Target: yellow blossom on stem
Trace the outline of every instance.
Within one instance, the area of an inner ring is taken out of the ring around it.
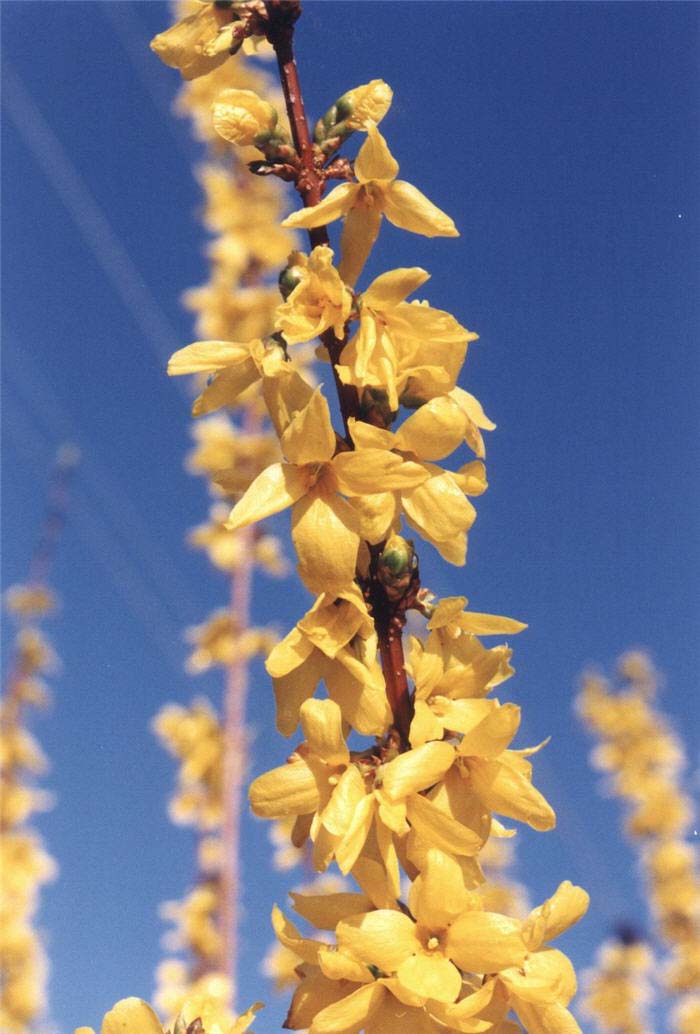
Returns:
[[[287,268],[283,273],[293,274],[296,285],[288,295],[286,301],[278,307],[275,319],[275,329],[282,332],[286,341],[290,345],[310,340],[318,336],[325,330],[331,328],[337,338],[342,339],[346,322],[350,316],[353,300],[352,292],[345,286],[332,262],[334,253],[327,245],[314,247],[309,257],[300,252],[294,252],[289,256]]]
[[[442,236],[455,237],[459,235],[452,220],[409,183],[396,179],[399,168],[383,137],[374,124],[368,123],[366,140],[359,151],[354,167],[357,184],[343,183],[336,187],[319,203],[294,213],[281,224],[291,228],[311,228],[324,225],[344,215],[345,219],[341,241],[342,260],[339,269],[342,279],[352,287],[356,283],[378,234],[383,214],[395,226],[429,237]]]
[[[337,440],[331,422],[328,404],[318,388],[308,404],[294,415],[282,434],[281,445],[286,461],[269,466],[253,483],[231,512],[228,526],[235,529],[258,521],[292,506],[292,537],[299,559],[299,575],[312,592],[343,592],[354,580],[360,539],[360,523],[356,510],[342,496],[356,496],[388,488],[407,486],[422,482],[427,476],[417,464],[403,461],[401,457],[384,447],[372,444],[352,452],[336,452]]]
[[[389,409],[393,412],[398,410],[400,397],[410,391],[412,402],[421,391],[426,395],[424,402],[430,397],[430,388],[426,385],[432,381],[434,394],[445,394],[453,388],[466,353],[467,344],[479,337],[460,325],[450,314],[423,304],[408,303],[405,299],[430,278],[421,268],[395,269],[381,275],[358,298],[360,327],[342,352],[342,364],[338,368],[342,382],[354,384],[360,392],[367,386],[387,391]]]
[[[197,0],[197,6],[194,12],[179,21],[169,29],[157,35],[151,42],[151,48],[166,65],[179,69],[184,79],[193,79],[208,73],[224,62],[242,43],[244,37],[236,38],[233,5],[225,6],[210,2]]]

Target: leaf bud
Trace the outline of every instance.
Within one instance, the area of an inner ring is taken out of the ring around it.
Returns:
[[[229,89],[222,92],[212,106],[213,126],[217,133],[227,141],[243,146],[255,144],[257,139],[267,133],[272,137],[278,121],[278,114],[275,108],[252,91],[241,89]],[[281,138],[282,134],[276,134]]]

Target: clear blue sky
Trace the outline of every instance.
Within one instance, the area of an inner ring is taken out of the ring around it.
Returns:
[[[627,646],[645,645],[668,678],[662,702],[696,758],[698,746],[698,290],[698,5],[670,3],[308,3],[298,29],[298,59],[307,106],[315,119],[348,87],[382,76],[394,87],[395,101],[383,129],[406,177],[455,218],[461,238],[430,241],[387,228],[370,271],[420,264],[433,274],[424,294],[481,335],[469,354],[463,379],[499,426],[488,441],[489,492],[479,500],[466,569],[446,568],[423,549],[424,581],[439,594],[466,594],[475,609],[511,615],[530,624],[514,643],[517,675],[498,695],[523,706],[522,745],[553,737],[535,763],[536,779],[560,814],[557,832],[519,836],[520,877],[539,901],[567,877],[592,890],[592,912],[565,944],[580,969],[617,919],[637,919],[642,909],[632,852],[619,841],[618,805],[600,798],[587,762],[589,743],[571,715],[577,673],[591,661],[607,665]],[[182,894],[192,874],[191,839],[164,816],[174,768],[148,729],[160,705],[204,692],[219,700],[219,678],[187,679],[182,631],[225,600],[225,584],[181,540],[208,509],[202,485],[181,470],[190,424],[184,396],[163,372],[167,354],[194,338],[179,294],[207,277],[192,164],[198,156],[185,124],[168,114],[179,79],[148,51],[148,40],[170,20],[166,3],[3,2],[4,41],[4,256],[3,559],[5,584],[23,578],[40,516],[47,472],[57,443],[75,440],[84,457],[53,578],[64,608],[50,626],[64,663],[51,715],[36,730],[50,757],[57,806],[39,822],[62,875],[45,893],[41,916],[52,960],[51,1009],[60,1034],[83,1022],[97,1025],[108,1005],[128,993],[149,997],[160,952],[158,902]],[[286,882],[268,870],[265,827],[248,818],[245,831],[246,908],[241,1003],[266,997],[271,1009],[259,1027],[273,1031],[282,1012],[257,972],[273,900],[283,903]],[[281,760],[287,746],[272,730],[272,693],[263,671],[256,672],[251,702],[256,774]],[[304,608],[303,592],[290,580],[284,591],[261,581],[255,616],[286,631]]]

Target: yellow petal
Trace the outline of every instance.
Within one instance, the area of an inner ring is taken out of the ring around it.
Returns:
[[[364,894],[345,892],[325,894],[305,894],[289,892],[296,912],[318,929],[331,931],[335,930],[338,923],[349,916],[371,910],[372,902]]]
[[[545,921],[543,931],[538,943],[527,942],[532,951],[539,948],[542,942],[554,939],[578,922],[587,911],[590,901],[589,895],[584,889],[573,884],[569,881],[564,881],[559,886],[551,898],[530,913],[528,923],[536,924],[539,917],[543,916]]]
[[[350,917],[340,922],[335,930],[339,947],[348,950],[355,957],[370,965],[376,966],[386,974],[394,973],[400,964],[413,953],[420,950],[421,946],[415,934],[414,922],[402,912],[390,910],[377,910]]]
[[[426,460],[438,460],[448,455],[462,444],[465,427],[464,416],[456,402],[446,395],[431,400],[421,407],[404,422],[397,432],[395,448],[411,452]]]
[[[383,791],[390,800],[397,801],[426,788],[437,782],[453,764],[455,757],[454,746],[445,742],[430,742],[400,755],[381,767],[378,776]]]
[[[302,761],[296,761],[268,771],[254,780],[249,789],[249,799],[253,812],[261,818],[282,818],[287,816],[304,815],[315,811],[319,804],[319,796],[316,781],[309,767]]]
[[[285,736],[291,736],[298,725],[300,708],[303,702],[314,693],[316,687],[324,675],[326,663],[322,655],[311,647],[312,651],[304,662],[286,675],[272,678],[276,704],[276,722],[279,732]]]
[[[413,830],[427,845],[436,847],[450,854],[471,856],[476,855],[483,845],[483,840],[472,830],[441,810],[430,800],[420,795],[414,795],[407,800],[407,817]]]
[[[566,1006],[576,992],[577,981],[573,967],[566,955],[555,949],[544,949],[529,956],[519,968],[507,968],[499,975],[508,989],[520,999],[537,1004],[541,1004],[558,1002]]]
[[[328,404],[319,386],[315,391],[309,403],[300,411],[296,413],[291,422],[282,435],[280,443],[284,454],[291,462],[298,465],[320,463],[330,461],[335,450],[336,440],[332,426]]]
[[[156,36],[151,42],[151,48],[167,66],[179,69],[184,80],[191,80],[212,71],[221,64],[230,56],[228,52],[208,54],[207,45],[214,42],[222,25],[231,20],[229,11],[225,13],[215,8],[213,4],[208,3],[202,5],[193,13],[182,19],[170,28]]]
[[[475,518],[475,510],[460,490],[448,471],[436,473],[419,486],[402,491],[402,505],[408,521],[422,535],[434,544],[449,562],[463,564],[466,550],[465,532],[471,527]],[[461,537],[463,544],[457,559],[449,549],[449,544]]]
[[[323,700],[308,699],[301,705],[300,712],[302,729],[311,753],[329,765],[346,764],[349,760],[349,753],[343,732],[342,716],[339,706],[329,699]]]
[[[314,649],[314,645],[308,637],[302,634],[299,628],[295,627],[289,632],[287,636],[273,647],[268,657],[265,665],[268,673],[271,677],[282,677],[293,671],[305,662]]]
[[[281,943],[304,961],[312,965],[317,964],[319,949],[328,945],[302,937],[296,928],[284,915],[278,907],[274,906],[272,912],[272,923],[276,936]]]
[[[411,746],[415,748],[431,740],[436,740],[443,734],[444,726],[435,716],[432,710],[424,700],[416,699],[414,703],[414,715],[411,722],[409,738]]]
[[[513,704],[508,703],[501,706],[497,701],[489,701],[493,706],[482,718],[482,720],[469,729],[458,747],[458,753],[463,755],[494,756],[499,755],[511,742],[520,724],[520,708]],[[453,708],[468,706],[472,701],[464,701],[454,702]],[[478,701],[482,704],[488,701]]]
[[[348,210],[344,220],[341,238],[341,259],[338,266],[338,272],[345,283],[350,287],[354,287],[364,267],[379,233],[382,217],[381,208],[362,204],[358,204]]]
[[[398,164],[391,154],[385,139],[376,127],[370,123],[367,128],[367,138],[358,152],[354,167],[356,177],[361,184],[367,183],[374,180],[385,181],[394,179],[398,172],[399,168]]]
[[[162,1027],[156,1014],[146,1002],[135,997],[129,997],[118,1002],[104,1017],[101,1029],[101,1034],[162,1034]]]
[[[430,274],[418,266],[409,268],[399,268],[378,276],[361,296],[362,304],[371,308],[381,310],[390,309],[396,306],[421,286],[430,278]]]
[[[359,518],[350,505],[338,495],[326,498],[308,496],[295,503],[292,512],[292,537],[299,560],[298,572],[303,582],[313,592],[341,592],[353,583],[360,541],[359,532]]]
[[[445,951],[462,970],[477,973],[492,973],[508,967],[522,965],[527,955],[527,951],[521,935],[519,921],[496,913],[475,911],[466,911],[447,930]]]
[[[529,1034],[582,1034],[581,1029],[573,1016],[563,1005],[556,1003],[545,1005],[536,1005],[520,999],[514,999],[513,1006],[516,1012]]]
[[[442,955],[420,952],[406,959],[397,969],[397,978],[400,984],[410,991],[422,997],[445,1003],[452,1003],[458,998],[462,984],[462,977],[454,965]]]
[[[281,511],[293,504],[303,496],[307,489],[307,480],[303,471],[293,465],[282,463],[274,463],[259,474],[233,509],[225,526],[231,531],[254,523]]]
[[[318,205],[306,207],[290,215],[280,223],[283,227],[308,229],[331,222],[340,217],[349,210],[357,193],[361,189],[358,185],[343,183],[335,187]]]
[[[469,611],[465,611],[458,620],[459,627],[467,633],[481,636],[490,635],[516,634],[527,628],[526,624],[511,618],[497,615],[485,614]]]
[[[364,846],[372,824],[376,808],[376,803],[373,796],[367,795],[356,807],[349,829],[336,849],[336,860],[341,872],[345,875],[353,868]]]
[[[432,203],[414,186],[404,181],[395,181],[386,187],[384,193],[384,213],[387,219],[395,225],[403,229],[429,237],[442,236],[457,237],[459,234],[452,219]]]
[[[195,400],[192,407],[193,418],[203,416],[225,406],[234,405],[241,394],[261,377],[255,363],[251,360],[236,365],[224,368],[214,375],[202,392]]]
[[[337,852],[340,841],[351,827],[357,810],[367,796],[363,781],[355,765],[349,765],[339,778],[334,788],[330,799],[321,816],[324,828],[338,841],[334,846],[334,852]]]
[[[382,493],[416,486],[426,481],[429,475],[421,465],[404,459],[399,455],[383,449],[363,449],[355,451],[339,453],[332,461],[333,470],[337,477],[340,490],[346,495],[357,496],[374,493]]]
[[[382,986],[374,982],[359,988],[351,994],[337,1002],[321,1010],[314,1018],[309,1030],[309,1034],[357,1034],[374,1012],[386,992]]]
[[[213,127],[218,135],[229,142],[242,146],[249,146],[254,144],[256,136],[263,132],[273,130],[277,122],[277,112],[273,106],[261,98],[253,91],[245,89],[226,89],[219,94],[211,109]]]
[[[425,866],[412,885],[409,894],[409,905],[412,913],[419,924],[429,927],[441,928],[446,926],[467,908],[468,895],[464,886],[460,867],[454,858],[439,849],[430,848],[427,853]]]
[[[472,786],[487,807],[494,812],[524,822],[541,832],[554,828],[556,820],[553,810],[541,793],[533,786],[528,779],[503,757],[499,759],[470,758],[468,764]]]
[[[357,669],[361,677],[356,677],[344,666],[346,656],[349,651],[342,651],[338,656],[340,664],[330,665],[325,677],[329,695],[340,706],[344,719],[357,731],[364,735],[382,736],[392,721],[392,715],[387,701],[381,668],[374,662],[369,669],[358,664]]]
[[[350,981],[354,983],[367,984],[375,980],[369,967],[345,954],[334,950],[321,950],[319,954],[319,964],[324,975],[334,981]]]
[[[251,345],[217,340],[196,342],[177,351],[170,358],[167,371],[169,375],[180,375],[198,373],[211,373],[227,367],[241,364],[251,360]]]

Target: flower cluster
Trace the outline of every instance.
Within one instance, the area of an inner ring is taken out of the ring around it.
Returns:
[[[27,728],[29,710],[44,707],[48,698],[43,676],[56,669],[57,658],[37,623],[54,608],[53,596],[44,585],[30,584],[11,587],[5,595],[6,608],[20,625],[15,641],[15,651],[0,705],[0,870],[3,875],[0,884],[0,1030],[9,1034],[23,1034],[42,1013],[45,1005],[46,962],[41,938],[34,926],[41,886],[55,876],[55,863],[43,846],[41,838],[28,822],[33,813],[45,809],[49,802],[47,794],[36,786],[35,779],[45,770],[46,762],[38,743]]]
[[[490,837],[510,837],[503,817],[546,831],[555,825],[553,809],[533,784],[531,757],[541,748],[515,746],[521,708],[489,695],[513,674],[508,645],[485,646],[482,637],[515,635],[525,627],[520,621],[472,611],[462,595],[438,600],[421,585],[418,560],[408,526],[451,565],[464,565],[476,498],[486,489],[484,431],[494,427],[476,398],[457,383],[468,346],[477,336],[451,315],[414,296],[430,277],[421,267],[399,267],[360,282],[383,220],[420,236],[457,237],[454,221],[416,187],[398,178],[399,165],[378,127],[391,106],[392,90],[378,79],[346,91],[308,131],[291,45],[299,0],[188,5],[184,19],[152,43],[159,56],[193,82],[220,76],[229,56],[265,37],[276,52],[288,121],[276,101],[237,79],[214,97],[211,81],[196,92],[212,101],[211,125],[222,140],[239,148],[254,176],[294,183],[304,204],[281,227],[309,230],[309,250],[286,253],[276,301],[267,287],[241,280],[259,268],[241,259],[235,236],[248,196],[254,212],[258,188],[210,170],[202,181],[215,195],[206,208],[210,225],[229,238],[211,250],[217,273],[210,285],[190,295],[203,338],[173,354],[169,374],[206,376],[193,408],[195,417],[242,406],[274,429],[275,450],[239,453],[230,469],[213,476],[219,487],[235,494],[223,529],[239,535],[288,508],[299,575],[315,602],[267,657],[282,735],[301,735],[285,764],[256,778],[249,792],[255,814],[286,823],[294,848],[307,847],[314,869],[323,874],[334,861],[352,887],[291,895],[301,920],[331,937],[303,934],[275,907],[272,920],[279,942],[295,960],[295,990],[286,1026],[319,1034],[379,1034],[400,1028],[419,1034],[455,1031],[512,1034],[514,1013],[531,1034],[571,1034],[579,1029],[567,1008],[577,986],[569,959],[549,943],[584,915],[587,893],[564,881],[551,898],[524,916],[508,915],[485,891],[480,855]],[[197,665],[241,629],[222,621],[197,639]],[[277,230],[256,253],[257,263],[280,261]],[[364,137],[354,161],[338,152],[358,132]],[[323,368],[317,384],[308,367],[313,348]],[[342,233],[333,246],[325,226],[342,219]],[[413,635],[403,636],[409,612],[414,612]],[[219,537],[205,530],[207,547]]]
[[[610,791],[627,805],[626,832],[640,848],[655,932],[670,951],[661,980],[668,994],[687,998],[679,1004],[677,1031],[687,1029],[685,1015],[697,1016],[700,997],[700,900],[696,853],[687,840],[693,819],[693,804],[681,785],[686,761],[684,746],[655,703],[660,680],[648,656],[636,650],[623,655],[617,665],[622,687],[617,690],[598,675],[586,675],[577,700],[578,711],[585,725],[599,740],[592,754],[592,765],[605,773]]]

